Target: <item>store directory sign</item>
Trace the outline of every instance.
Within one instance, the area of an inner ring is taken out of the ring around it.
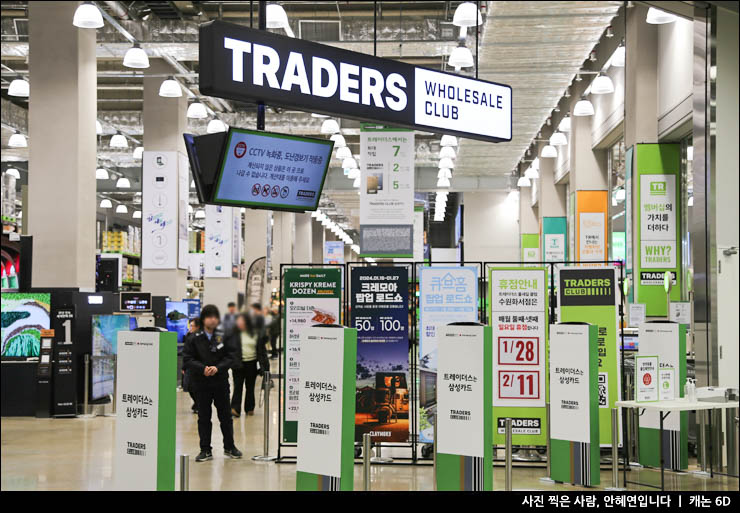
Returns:
[[[213,194],[213,203],[224,205],[304,211],[317,208],[333,147],[333,141],[301,137],[242,129],[230,128],[222,156]]]
[[[418,67],[399,61],[382,58],[219,21],[201,24],[199,37],[200,71],[200,91],[207,95],[249,102],[261,100],[271,104],[414,129],[427,130],[493,142],[510,141],[512,136],[512,88],[506,85]]]

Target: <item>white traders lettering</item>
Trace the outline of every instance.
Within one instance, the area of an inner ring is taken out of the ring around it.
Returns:
[[[224,48],[232,50],[232,81],[244,83],[244,54],[252,54],[252,83],[256,86],[267,87],[289,91],[297,86],[302,94],[325,98],[333,97],[339,90],[339,100],[350,103],[367,105],[399,111],[403,110],[407,107],[406,79],[398,73],[391,73],[386,76],[378,69],[341,62],[337,66],[330,60],[315,56],[310,57],[312,73],[309,80],[303,53],[297,52],[289,52],[282,78],[278,76],[281,65],[279,53],[272,47],[231,38],[224,37]]]
[[[426,94],[430,97],[435,97],[444,100],[448,100],[500,110],[503,109],[503,99],[501,95],[495,95],[489,92],[485,92],[467,88],[425,80],[425,86]],[[459,116],[458,106],[449,104],[444,102],[440,103],[425,100],[425,114],[437,117],[447,118],[457,120]]]

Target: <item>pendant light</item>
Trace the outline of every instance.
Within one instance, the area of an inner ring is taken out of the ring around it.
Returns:
[[[437,182],[437,187],[450,187],[451,184],[449,178],[443,177],[441,178],[439,178]]]
[[[276,3],[269,3],[266,7],[266,24],[267,28],[285,28],[288,24],[288,17],[283,7]]]
[[[127,209],[126,205],[120,204],[116,207],[116,213],[123,214],[128,213],[128,209]]]
[[[17,131],[11,135],[8,141],[8,146],[12,148],[23,148],[27,147],[27,141],[26,137],[22,134]]]
[[[346,143],[345,139],[343,135],[339,133],[334,133],[330,138],[331,141],[334,141],[334,147],[337,148],[345,147]]]
[[[567,138],[566,138],[565,134],[559,131],[555,131],[551,136],[549,141],[550,145],[555,146],[564,146],[568,144]]]
[[[606,75],[600,73],[594,80],[591,85],[591,94],[610,94],[614,92],[614,86],[612,81],[610,77]]]
[[[208,117],[207,111],[205,107],[202,103],[198,102],[193,102],[188,108],[186,116],[191,119],[204,119]]]
[[[116,188],[130,188],[131,186],[129,179],[125,177],[121,177],[117,180],[116,184]]]
[[[142,217],[142,213],[141,210],[135,210],[133,213],[132,217],[135,219],[139,219]]]
[[[457,147],[458,145],[457,139],[455,136],[449,135],[443,135],[439,144],[443,147],[451,146],[452,147]]]
[[[138,146],[134,149],[133,154],[133,158],[138,160],[142,159],[144,150],[144,146]]]
[[[159,96],[171,98],[176,97],[182,97],[182,90],[179,83],[175,80],[172,75],[165,80],[161,83],[159,91]]]
[[[102,125],[99,120],[96,120],[96,133],[97,135],[101,135],[103,133],[103,129]]]
[[[145,51],[140,47],[139,43],[134,43],[132,47],[127,51],[124,57],[123,64],[126,67],[138,69],[144,69],[149,67],[149,60]]]
[[[207,126],[207,133],[210,134],[228,131],[226,125],[221,120],[216,118],[210,121]]]
[[[678,17],[672,14],[653,7],[649,7],[646,19],[647,24],[663,24],[672,23],[676,21]]]
[[[564,132],[570,132],[571,128],[571,120],[570,116],[565,116],[560,122],[558,128],[559,131]]]
[[[205,219],[206,215],[206,213],[204,209],[199,209],[195,211],[194,218],[197,219]]]
[[[441,158],[439,162],[438,168],[449,168],[451,169],[455,167],[455,165],[452,159],[448,158]]]
[[[517,183],[517,187],[528,187],[532,186],[530,181],[527,177],[523,176],[522,176],[518,179]]]
[[[451,179],[452,175],[451,169],[447,168],[440,168],[438,172],[437,178],[446,178]]]
[[[112,202],[108,199],[102,199],[99,205],[100,208],[108,209],[112,208]]]
[[[29,97],[30,88],[29,83],[24,79],[19,77],[11,81],[7,93],[9,96],[20,97]]]
[[[342,164],[342,168],[345,169],[353,169],[358,167],[357,163],[353,157],[351,157],[343,159]]]
[[[456,153],[453,147],[449,146],[445,146],[440,149],[439,157],[440,159],[445,158],[455,159],[456,157]]]
[[[615,51],[610,60],[610,65],[616,67],[624,67],[625,65],[626,52],[626,48],[623,42],[622,42]]]
[[[104,168],[97,168],[96,171],[96,179],[99,180],[107,180],[109,179],[109,175],[108,171]]]
[[[6,170],[6,174],[13,177],[17,180],[20,180],[20,174],[17,168],[9,168]]]
[[[541,158],[556,158],[558,154],[556,149],[554,145],[546,144],[542,149],[540,155]]]
[[[462,2],[456,9],[453,16],[453,24],[462,27],[468,27],[480,25],[482,22],[482,17],[477,5],[473,2]]]
[[[120,133],[120,131],[115,134],[112,137],[109,144],[111,148],[115,148],[120,149],[128,148],[128,142],[125,136]]]
[[[448,60],[448,65],[454,67],[457,71],[461,68],[465,68],[474,66],[474,59],[471,50],[463,45],[453,48]]]
[[[346,146],[342,146],[337,149],[336,154],[336,158],[340,160],[343,160],[348,158],[352,158],[352,153],[350,149]]]
[[[103,18],[97,6],[96,6],[91,2],[84,2],[78,6],[73,17],[73,25],[79,28],[90,28],[94,29],[101,28],[104,26]]]
[[[626,197],[626,190],[622,187],[623,188],[619,188],[616,192],[616,199],[620,202],[624,201]]]
[[[531,167],[528,167],[523,176],[530,180],[534,179],[538,179],[539,177],[539,173],[537,169],[536,170],[534,166],[529,166]]]
[[[338,122],[334,119],[328,118],[323,121],[320,131],[321,133],[326,135],[338,133],[340,129]]]
[[[584,97],[576,103],[573,112],[573,116],[589,116],[594,115],[594,109],[592,104],[589,100]]]
[[[355,188],[359,188],[361,185],[361,180],[360,176],[358,176],[354,179],[353,183],[353,187]]]
[[[353,180],[359,177],[360,176],[360,172],[359,168],[354,168],[349,170],[348,175],[347,175],[349,179],[353,179]]]

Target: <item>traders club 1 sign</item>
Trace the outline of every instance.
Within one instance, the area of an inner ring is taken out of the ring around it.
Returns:
[[[213,21],[200,26],[200,89],[203,94],[241,101],[263,101],[269,104],[416,129],[429,130],[492,142],[510,141],[512,136],[512,91],[509,86],[418,67],[390,59],[385,59],[219,21]]]

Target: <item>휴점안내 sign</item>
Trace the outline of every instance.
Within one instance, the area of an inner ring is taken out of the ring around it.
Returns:
[[[200,70],[200,89],[203,94],[242,101],[260,101],[310,111],[422,130],[429,130],[492,142],[510,141],[512,137],[512,90],[510,86],[423,68],[391,59],[385,59],[317,43],[288,37],[219,21],[214,21],[201,25],[199,38]]]

